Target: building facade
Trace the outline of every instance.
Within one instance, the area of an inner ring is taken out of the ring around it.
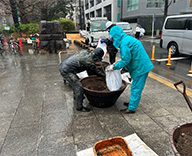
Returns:
[[[121,5],[120,0],[84,0],[85,18],[88,19],[92,17],[106,17],[111,21],[120,21],[120,17]]]
[[[141,26],[147,30],[151,30],[152,25],[152,21],[155,20],[154,25],[155,30],[160,29],[161,29],[162,25],[163,25],[164,9],[164,4],[165,0],[85,0],[84,8],[85,10],[85,16],[87,19],[91,17],[106,17],[111,21],[115,22],[122,21],[126,21],[133,25],[136,25],[136,23],[140,24]],[[169,0],[168,15],[187,14],[192,13],[192,0]]]
[[[147,30],[147,29],[151,30],[152,22],[154,20],[155,20],[154,25],[155,23],[155,29],[161,29],[162,25],[163,25],[164,9],[164,0],[123,0],[122,3],[123,1],[122,7],[123,5],[122,16],[122,20],[131,23],[137,23],[139,24]],[[192,13],[192,0],[169,0],[168,5],[168,10],[167,15],[189,14]]]

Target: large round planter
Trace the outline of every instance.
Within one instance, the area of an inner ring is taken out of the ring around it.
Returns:
[[[102,87],[106,86],[105,80],[100,77],[96,76],[91,76],[84,78],[81,80],[82,86],[83,84],[84,93],[91,105],[97,107],[101,108],[105,108],[113,106],[119,97],[123,92],[127,86],[127,84],[123,79],[122,85],[120,89],[115,91],[110,91],[106,89],[108,88],[104,88]],[[96,88],[98,89],[97,90],[92,89],[95,88]],[[99,91],[98,88],[100,88]]]

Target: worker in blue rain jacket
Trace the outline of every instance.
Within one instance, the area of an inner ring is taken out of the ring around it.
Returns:
[[[113,45],[117,48],[120,48],[120,52],[121,60],[119,61],[115,64],[110,66],[109,70],[116,70],[120,69],[124,67],[130,74],[132,78],[131,88],[130,93],[130,98],[128,103],[124,103],[124,105],[129,108],[127,108],[120,111],[125,111],[125,113],[135,113],[136,108],[137,108],[141,98],[142,91],[144,88],[149,71],[154,67],[141,42],[133,37],[125,34],[122,29],[118,26],[114,26],[110,28],[109,32],[110,36],[113,41]]]

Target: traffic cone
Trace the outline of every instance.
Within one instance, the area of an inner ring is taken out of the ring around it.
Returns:
[[[20,37],[19,40],[19,45],[22,56],[23,54],[23,47],[22,42]]]
[[[171,59],[171,48],[169,48],[168,59],[168,61],[166,65],[168,65],[168,66],[172,64],[170,63]]]
[[[155,60],[154,56],[155,50],[155,45],[153,45],[152,52],[152,56],[151,60]]]
[[[192,60],[191,62],[191,70],[190,68],[189,73],[192,73]]]
[[[37,42],[37,48],[39,48],[40,39],[38,37]]]
[[[7,52],[8,53],[7,49],[8,51],[8,44],[6,40],[6,37],[4,37],[4,41],[5,49]]]

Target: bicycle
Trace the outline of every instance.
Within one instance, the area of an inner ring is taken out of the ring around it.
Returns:
[[[0,53],[2,56],[5,51],[4,47],[0,42]]]
[[[11,39],[9,42],[9,46],[11,54],[17,54],[17,53],[21,54],[20,49],[20,48],[19,44]]]
[[[32,46],[34,54],[37,54],[38,53],[37,44],[36,40],[32,40]]]
[[[5,51],[4,39],[4,35],[2,34],[0,34],[0,53],[2,56]]]
[[[38,53],[37,38],[38,36],[39,38],[39,34],[38,33],[34,33],[36,34],[30,35],[30,40],[31,38],[32,42],[33,53],[36,54]]]

